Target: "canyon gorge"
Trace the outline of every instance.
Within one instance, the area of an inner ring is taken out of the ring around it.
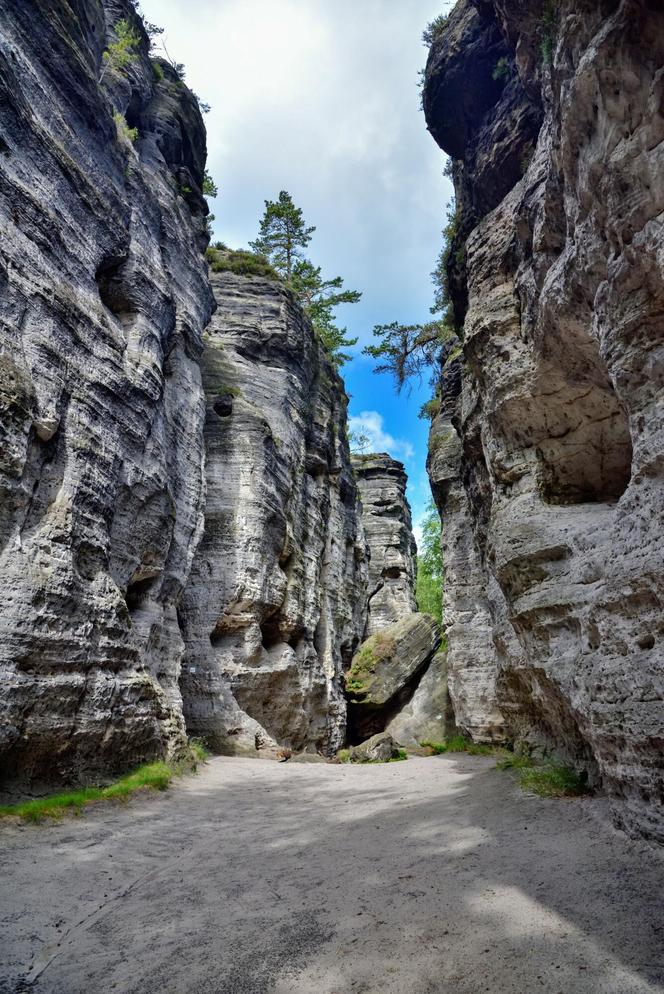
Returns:
[[[345,385],[314,327],[288,287],[273,277],[216,270],[206,257],[209,236],[205,195],[206,132],[198,100],[167,59],[153,57],[144,25],[130,0],[37,1],[2,6],[0,63],[0,502],[0,788],[8,796],[101,781],[152,759],[181,760],[194,736],[216,755],[331,760],[342,749],[384,732],[407,750],[461,733],[475,742],[566,763],[608,801],[614,823],[633,837],[664,842],[664,535],[662,475],[664,471],[664,11],[656,0],[535,0],[459,0],[433,37],[421,90],[426,127],[452,163],[457,208],[448,268],[452,318],[442,348],[427,470],[441,520],[444,569],[443,623],[417,611],[417,556],[403,464],[386,453],[350,453]],[[122,65],[108,64],[120,21],[136,32],[135,53]]]

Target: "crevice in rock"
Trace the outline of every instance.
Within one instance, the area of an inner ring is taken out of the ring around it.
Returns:
[[[125,596],[125,601],[130,615],[133,614],[143,606],[155,584],[156,577],[152,576],[135,580],[129,583]]]

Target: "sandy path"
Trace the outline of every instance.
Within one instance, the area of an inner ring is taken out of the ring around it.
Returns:
[[[0,831],[2,881],[0,990],[5,994],[108,994],[447,994],[650,994],[664,992],[664,863],[660,854],[601,825],[599,801],[547,801],[525,796],[489,759],[462,756],[425,759],[368,767],[281,764],[239,759],[217,759],[164,795],[144,797],[120,807],[108,806],[53,826],[3,827]]]

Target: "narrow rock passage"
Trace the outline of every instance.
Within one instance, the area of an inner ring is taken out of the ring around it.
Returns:
[[[1,827],[2,890],[0,992],[47,994],[343,994],[534,994],[652,994],[664,991],[662,894],[664,870],[661,854],[606,827],[601,800],[551,801],[526,796],[485,757],[434,757],[365,768],[218,758],[164,795],[143,797],[123,806],[106,806],[54,826]]]

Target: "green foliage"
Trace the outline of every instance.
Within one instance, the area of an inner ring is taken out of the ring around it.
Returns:
[[[546,67],[551,64],[553,59],[557,29],[558,13],[556,0],[547,0],[543,12],[541,22],[539,27],[540,41],[540,49],[543,63]]]
[[[265,210],[260,223],[259,234],[255,241],[250,243],[250,247],[257,253],[266,256],[283,279],[289,283],[292,278],[295,261],[302,256],[302,251],[309,243],[315,227],[306,227],[301,209],[295,207],[291,195],[286,191],[280,191],[278,201],[265,200]]]
[[[423,741],[419,743],[423,747],[431,749],[434,754],[438,755],[446,753],[466,753],[472,755],[490,755],[493,751],[493,746],[482,743],[475,743],[468,738],[462,735],[456,735],[442,742]]]
[[[408,756],[406,750],[402,748],[398,748],[397,755],[390,758],[387,762],[395,762],[407,760]]]
[[[337,750],[336,756],[337,760],[341,763],[350,763],[351,750],[347,748]]]
[[[439,414],[441,406],[441,397],[435,396],[422,405],[418,413],[418,418],[431,421]]]
[[[207,749],[203,740],[199,738],[191,738],[189,741],[189,747],[194,760],[202,763],[206,762],[210,755],[209,751]]]
[[[213,179],[207,169],[205,169],[202,190],[204,196],[214,197],[218,197],[218,189]]]
[[[444,754],[447,750],[447,745],[443,742],[437,742],[426,740],[419,743],[424,748],[429,748],[434,755],[439,755]]]
[[[524,790],[541,796],[550,798],[580,796],[589,793],[586,772],[578,773],[571,767],[564,765],[547,764],[539,767],[534,767],[519,769],[519,783]]]
[[[132,128],[129,127],[125,118],[120,112],[115,112],[113,115],[113,119],[116,126],[116,131],[119,142],[120,141],[128,142],[133,144],[137,139],[138,135],[138,130],[136,127]]]
[[[246,276],[259,276],[278,281],[279,276],[266,257],[260,254],[243,249],[233,250],[225,248],[209,247],[206,251],[206,258],[213,272],[231,272]]]
[[[407,381],[427,370],[432,371],[432,385],[437,379],[444,344],[457,334],[454,323],[449,291],[448,269],[454,240],[459,229],[459,215],[453,201],[448,209],[447,220],[443,232],[443,246],[431,276],[434,292],[434,299],[430,311],[437,319],[424,324],[403,325],[398,322],[375,326],[372,333],[379,343],[364,347],[363,354],[379,360],[373,372],[391,374],[394,378],[398,393]],[[458,247],[455,253],[456,265],[463,264],[463,247]]]
[[[297,259],[294,264],[289,285],[311,321],[334,365],[338,368],[352,357],[342,350],[357,344],[357,338],[346,338],[346,328],[339,328],[335,323],[335,310],[341,304],[358,302],[362,296],[359,291],[343,290],[343,281],[340,276],[330,280],[324,280],[321,273],[321,268],[314,266],[308,259]]]
[[[443,30],[448,18],[448,14],[441,14],[428,24],[424,30],[422,36],[422,41],[425,46],[430,47],[437,38],[439,37]]]
[[[441,524],[438,512],[431,500],[427,507],[422,526],[422,541],[417,557],[416,601],[419,611],[429,614],[440,623],[442,620],[443,570],[441,543]]]
[[[55,818],[61,817],[66,811],[78,811],[86,805],[96,801],[118,799],[125,799],[137,791],[145,788],[164,790],[168,787],[176,771],[164,762],[160,761],[143,765],[133,772],[121,778],[110,786],[101,788],[91,787],[35,799],[27,802],[0,807],[0,818],[12,816],[21,818],[25,821],[39,822],[48,817]]]
[[[151,63],[154,81],[158,83],[164,81],[164,74],[163,69],[160,63],[156,60],[152,58]]]
[[[109,68],[122,73],[137,57],[137,51],[141,42],[141,36],[130,22],[123,18],[115,24],[114,29],[116,40],[109,45],[102,55],[103,68],[100,77],[100,83]]]
[[[343,289],[342,277],[327,280],[323,279],[321,269],[303,256],[303,251],[309,243],[316,227],[306,226],[301,209],[296,207],[289,193],[281,190],[278,201],[265,201],[265,211],[261,220],[258,238],[249,244],[253,250],[267,258],[274,269],[292,291],[313,325],[334,365],[339,369],[351,356],[343,350],[356,344],[357,338],[346,338],[346,329],[338,327],[335,321],[335,309],[340,305],[360,301],[361,292]]]
[[[510,60],[506,57],[501,57],[497,62],[492,73],[492,79],[495,81],[504,80],[508,78],[510,74]]]

